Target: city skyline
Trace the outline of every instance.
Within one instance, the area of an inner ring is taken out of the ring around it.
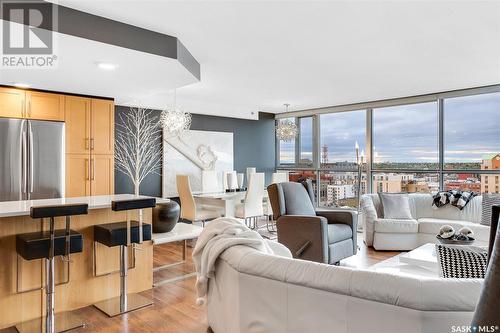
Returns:
[[[373,109],[373,135],[374,163],[438,163],[438,114],[436,102],[424,103]],[[444,120],[445,134],[444,151],[445,163],[479,163],[484,155],[500,153],[500,132],[497,127],[500,122],[500,93],[494,93],[445,99],[444,104]],[[343,162],[355,162],[354,146],[357,140],[361,150],[365,150],[365,110],[321,115],[321,146],[328,145],[328,163]],[[301,126],[301,159],[306,158],[312,159],[312,125],[310,126]],[[281,151],[281,158],[293,163],[294,157],[294,142],[289,143],[280,143]]]

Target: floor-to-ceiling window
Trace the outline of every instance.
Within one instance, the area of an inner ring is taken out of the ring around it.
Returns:
[[[289,141],[277,140],[279,144],[278,165],[283,166],[290,165],[292,166],[296,164],[296,156],[295,145],[296,139],[293,139]],[[286,119],[281,119],[276,122],[283,122],[288,121],[295,122],[295,118],[284,118]]]
[[[500,167],[500,93],[484,94],[443,99],[444,162],[444,170],[450,173],[444,174],[444,189],[456,189],[469,190],[479,193],[500,193],[499,175]]]
[[[319,115],[320,121],[320,155],[319,192],[319,206],[336,206],[357,207],[357,193],[361,187],[361,193],[366,193],[366,174],[361,173],[361,185],[358,179],[359,178],[358,167],[356,159],[366,158],[366,110],[356,110],[343,112],[323,114]],[[356,157],[356,148],[357,146],[358,157]]]
[[[309,167],[313,166],[313,117],[304,117],[299,119],[299,139],[298,153],[297,155],[299,159],[298,163],[300,166]]]
[[[299,127],[299,136],[294,143],[280,143],[278,147],[280,156],[277,168],[291,170],[294,180],[312,178],[314,183],[319,206],[358,207],[358,193],[395,192],[425,192],[432,193],[442,190],[457,189],[473,191],[477,193],[500,193],[500,85],[423,96],[329,108],[300,112],[300,116],[294,118]],[[360,174],[356,162],[356,145],[358,148],[358,159],[362,154],[365,162]]]
[[[426,171],[439,171],[439,155],[438,151],[439,141],[439,128],[438,123],[439,113],[437,101],[409,104],[378,108],[373,108],[372,137],[372,192],[434,192],[439,190],[439,174]]]

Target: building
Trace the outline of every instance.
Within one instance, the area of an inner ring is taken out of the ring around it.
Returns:
[[[329,206],[335,205],[339,205],[339,201],[355,197],[356,196],[355,185],[327,185],[327,196],[326,205]]]
[[[500,193],[500,176],[492,174],[481,174],[481,193]],[[500,169],[500,153],[492,154],[483,156],[481,166],[481,170],[496,170]]]

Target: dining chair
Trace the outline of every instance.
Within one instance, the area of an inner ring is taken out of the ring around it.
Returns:
[[[217,171],[213,170],[203,170],[202,173],[202,192],[205,193],[212,193],[219,192],[223,189],[219,185],[218,175]]]
[[[276,183],[287,182],[289,181],[288,173],[284,172],[276,172],[272,174],[272,179],[271,183],[274,184]]]
[[[237,218],[241,218],[245,220],[245,223],[249,228],[254,229],[258,227],[258,218],[264,216],[263,203],[265,181],[265,177],[264,173],[254,173],[250,179],[245,197],[244,202],[236,206],[235,214]]]
[[[224,181],[225,187],[224,185],[224,190],[235,190],[238,188],[237,175],[236,171],[232,170],[234,171],[228,171],[224,172]]]
[[[211,220],[222,216],[221,211],[215,207],[204,206],[197,204],[193,196],[188,175],[177,175],[176,177],[177,189],[179,196],[181,204],[181,212],[180,217],[190,221],[194,224],[196,222],[201,222],[204,228],[206,220]]]
[[[256,168],[254,167],[247,167],[246,170],[246,175],[247,187],[249,186],[251,175],[256,173]]]

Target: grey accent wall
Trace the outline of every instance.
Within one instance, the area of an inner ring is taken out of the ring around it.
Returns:
[[[259,113],[259,120],[251,120],[223,117],[210,116],[193,114],[191,129],[196,130],[231,132],[234,134],[233,140],[234,152],[234,167],[237,172],[245,172],[247,167],[256,167],[258,172],[266,172],[266,183],[270,182],[272,173],[275,168],[275,134],[274,130],[275,122],[273,114],[265,113]],[[140,189],[141,194],[160,197],[162,190],[162,184],[161,175],[153,174],[147,177],[143,182]],[[133,185],[127,176],[115,169],[115,193],[119,194],[124,193],[133,193]],[[116,106],[115,111],[115,121],[120,122],[120,113],[129,112],[130,108],[122,106]],[[153,116],[159,120],[160,111],[154,111]],[[162,150],[162,146],[160,144],[157,149]]]

